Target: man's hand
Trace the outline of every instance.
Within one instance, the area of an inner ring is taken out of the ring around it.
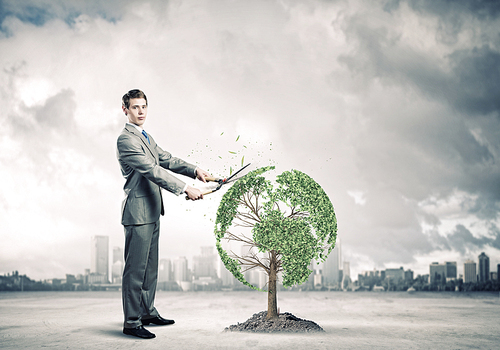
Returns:
[[[206,177],[212,177],[212,175],[206,171],[199,168],[197,168],[196,171],[197,179],[198,179],[203,182],[206,183]]]
[[[189,186],[188,185],[185,191],[185,192],[189,198],[190,199],[194,201],[194,200],[203,199],[203,195],[201,191],[199,189]]]

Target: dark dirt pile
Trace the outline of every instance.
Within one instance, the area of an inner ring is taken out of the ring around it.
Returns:
[[[300,333],[307,332],[325,332],[319,325],[312,321],[301,319],[288,312],[280,313],[278,320],[266,320],[267,311],[263,311],[253,315],[252,317],[243,323],[240,323],[226,327],[224,331],[262,332],[266,333],[279,332],[293,332],[291,333],[300,332]]]

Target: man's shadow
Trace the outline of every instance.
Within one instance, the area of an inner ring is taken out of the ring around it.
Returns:
[[[110,328],[96,327],[95,333],[98,334],[109,337],[115,337],[117,338],[130,337],[124,334],[123,333],[123,325],[122,323],[118,323],[115,325],[108,326]]]

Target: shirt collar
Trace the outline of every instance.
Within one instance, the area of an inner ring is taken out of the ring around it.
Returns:
[[[127,122],[126,124],[130,125],[134,127],[141,133],[142,133],[143,129],[143,128],[137,125]]]

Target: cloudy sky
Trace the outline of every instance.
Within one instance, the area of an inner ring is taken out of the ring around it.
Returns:
[[[486,252],[495,271],[500,259],[500,3],[491,1],[373,0],[320,1],[316,0],[246,1],[242,0],[168,1],[132,1],[4,0],[0,2],[0,183],[0,274],[16,270],[34,279],[64,278],[66,273],[78,274],[90,267],[90,236],[109,235],[110,247],[123,245],[123,229],[119,222],[123,182],[115,155],[116,140],[126,120],[121,110],[121,95],[137,87],[147,92],[150,113],[145,128],[163,148],[220,176],[241,165],[242,157],[254,167],[276,165],[276,173],[295,168],[308,174],[324,188],[335,207],[344,257],[351,263],[351,276],[365,270],[402,266],[419,274],[427,273],[430,262],[458,261],[460,275],[465,261]],[[215,245],[214,220],[221,192],[196,202],[164,193],[167,215],[162,219],[161,256],[167,258],[198,255],[201,246]]]

